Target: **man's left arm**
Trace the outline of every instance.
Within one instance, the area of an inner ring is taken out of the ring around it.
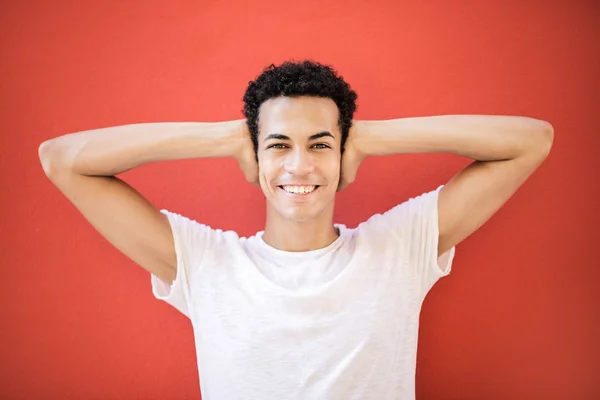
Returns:
[[[516,116],[457,115],[428,116],[376,121],[354,121],[347,142],[342,167],[342,188],[353,180],[361,160],[369,156],[395,154],[422,153],[451,153],[476,160],[456,174],[440,191],[438,201],[438,222],[439,228],[438,257],[466,238],[486,222],[517,190],[547,157],[553,142],[554,131],[551,123],[533,118]]]

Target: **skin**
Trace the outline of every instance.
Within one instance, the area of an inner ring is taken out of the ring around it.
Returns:
[[[353,181],[359,166],[366,157],[391,154],[430,153],[450,153],[470,158],[475,161],[455,175],[441,190],[438,201],[439,256],[466,238],[494,215],[546,158],[552,145],[554,132],[551,124],[545,121],[519,116],[453,115],[405,118],[379,121],[353,121],[342,157],[339,150],[340,134],[337,124],[337,109],[331,99],[305,98],[281,98],[270,100],[261,111],[262,125],[259,136],[260,185],[267,198],[267,221],[264,239],[274,247],[289,251],[305,251],[325,247],[337,237],[332,222],[335,192],[341,190]],[[322,191],[305,203],[292,202],[275,190],[282,183],[323,183]],[[337,149],[316,149],[313,142],[308,140],[310,135],[328,128],[335,138],[327,138]],[[273,131],[284,131],[290,137],[285,141],[275,139],[270,142],[279,142],[281,149],[273,150],[265,141]]]
[[[325,247],[335,241],[339,234],[333,225],[333,217],[335,197],[340,181],[341,149],[341,133],[338,123],[339,110],[331,99],[304,96],[295,98],[283,97],[271,99],[263,103],[260,109],[258,147],[258,182],[266,198],[267,208],[265,230],[263,240],[274,248],[294,252],[307,251]],[[290,195],[279,186],[295,184],[318,185],[317,189],[309,195]],[[320,137],[311,139],[311,136],[324,132],[329,133]],[[274,134],[284,135],[288,138],[273,136]]]
[[[472,163],[456,174],[440,191],[438,202],[438,256],[462,241],[488,220],[517,190],[547,157],[553,144],[554,130],[550,122],[522,116],[446,115],[366,121],[353,120],[342,157],[340,150],[341,133],[337,124],[339,111],[331,99],[306,97],[290,98],[281,97],[264,103],[260,109],[259,148],[256,154],[245,120],[210,123],[141,123],[77,132],[44,141],[37,152],[46,175],[108,241],[135,262],[170,285],[176,276],[177,262],[172,231],[165,215],[117,175],[147,163],[202,157],[235,157],[247,181],[260,186],[267,200],[267,219],[263,239],[273,247],[287,251],[306,251],[326,247],[338,237],[333,225],[334,194],[353,182],[362,160],[371,156],[418,153],[449,153],[473,159]],[[289,196],[277,187],[282,184],[320,184],[316,192],[305,198]],[[309,138],[320,132],[331,133],[315,140]],[[286,134],[286,138],[268,136],[275,133]]]

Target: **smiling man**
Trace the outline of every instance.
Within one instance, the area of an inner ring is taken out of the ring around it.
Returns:
[[[324,247],[335,239],[338,234],[332,223],[335,196],[340,180],[341,150],[341,136],[338,124],[338,112],[336,104],[330,98],[306,97],[279,97],[268,100],[261,105],[260,120],[263,135],[258,135],[258,159],[260,163],[259,181],[267,200],[267,219],[263,239],[274,247],[291,251],[306,251]]]
[[[164,123],[128,125],[69,134],[44,142],[38,150],[45,173],[96,229],[123,253],[151,273],[152,292],[190,318],[194,331],[203,399],[415,399],[415,378],[419,315],[424,298],[436,281],[450,272],[456,245],[475,231],[503,205],[547,157],[553,141],[553,127],[547,122],[526,117],[461,115],[406,118],[381,121],[353,121],[357,95],[331,67],[309,61],[268,66],[248,87],[244,96],[244,120],[210,123]],[[150,162],[197,157],[235,157],[247,181],[259,186],[265,195],[267,211],[265,229],[250,237],[216,229],[167,210],[158,210],[130,186],[115,175]],[[351,228],[333,221],[335,194],[353,182],[361,161],[372,155],[445,152],[472,158],[474,162],[454,176],[446,185],[408,200]]]

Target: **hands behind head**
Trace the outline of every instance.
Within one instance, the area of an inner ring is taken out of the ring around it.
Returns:
[[[246,119],[237,120],[238,137],[240,137],[240,145],[235,156],[239,166],[243,173],[246,180],[250,183],[260,187],[258,170],[258,163],[256,158],[256,154]],[[354,181],[356,177],[358,169],[365,156],[360,150],[357,144],[357,121],[354,121],[346,140],[341,160],[340,179],[337,191],[341,191]]]

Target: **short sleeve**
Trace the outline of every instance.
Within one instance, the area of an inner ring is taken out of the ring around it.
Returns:
[[[162,300],[174,307],[189,318],[191,314],[193,290],[193,278],[197,275],[204,255],[214,244],[214,234],[211,228],[181,215],[165,210],[160,211],[167,216],[172,231],[177,261],[177,271],[175,280],[170,286],[155,275],[151,273],[151,282],[153,295],[158,299]]]
[[[451,272],[451,268],[455,253],[455,246],[445,252],[438,257],[439,228],[438,211],[438,203],[439,193],[444,185],[440,185],[437,189],[410,199],[384,213],[382,217],[402,241],[402,248],[410,266],[421,281],[421,299],[424,299],[431,288],[441,277],[446,276]]]

